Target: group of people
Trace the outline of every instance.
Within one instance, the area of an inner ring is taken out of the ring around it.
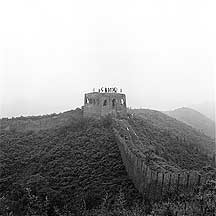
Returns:
[[[98,89],[98,92],[101,93],[117,93],[118,91],[118,89],[116,87],[112,88],[100,87],[102,88]],[[95,92],[95,89],[93,89],[93,92]],[[120,89],[120,92],[122,92],[122,89]]]

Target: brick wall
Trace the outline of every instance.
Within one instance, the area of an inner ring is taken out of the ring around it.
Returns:
[[[89,93],[85,94],[84,101],[84,108],[83,106],[84,113],[84,117],[94,117],[99,118],[106,115],[110,114],[113,116],[125,116],[127,112],[126,103],[126,98],[125,94],[117,93],[107,93],[91,92],[93,93]]]

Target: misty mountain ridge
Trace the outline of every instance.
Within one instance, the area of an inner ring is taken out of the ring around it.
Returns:
[[[201,103],[197,104],[194,104],[187,107],[189,107],[201,113],[212,120],[213,121],[215,122],[215,116],[216,112],[215,107],[215,102],[213,101],[208,101],[206,102]]]
[[[209,136],[214,139],[215,139],[215,122],[201,113],[193,109],[185,107],[184,107],[169,111],[165,111],[164,113],[174,118],[187,124]]]

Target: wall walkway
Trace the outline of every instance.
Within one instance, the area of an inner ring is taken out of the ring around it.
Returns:
[[[154,199],[158,199],[164,196],[168,193],[172,193],[177,192],[183,190],[192,190],[202,183],[206,181],[206,177],[201,175],[197,172],[193,171],[189,172],[185,172],[181,171],[176,172],[166,171],[168,170],[157,171],[153,170],[146,162],[147,158],[146,159],[145,149],[141,149],[139,142],[141,142],[133,129],[130,125],[127,120],[123,119],[124,120],[115,120],[114,129],[115,137],[119,147],[121,154],[122,159],[126,169],[129,176],[132,180],[135,186],[143,195]]]

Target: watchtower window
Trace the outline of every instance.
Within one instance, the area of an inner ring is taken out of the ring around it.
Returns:
[[[120,104],[125,106],[126,108],[126,101],[124,99],[120,99]]]
[[[116,100],[114,98],[112,101],[112,108],[116,107],[115,106]]]
[[[89,101],[90,105],[91,104],[93,103],[93,99],[90,98]]]
[[[125,104],[124,103],[124,99],[121,99],[120,102],[121,105]]]
[[[104,100],[103,106],[106,106],[107,104],[107,100]]]
[[[85,104],[89,104],[90,102],[88,98],[85,99]]]

